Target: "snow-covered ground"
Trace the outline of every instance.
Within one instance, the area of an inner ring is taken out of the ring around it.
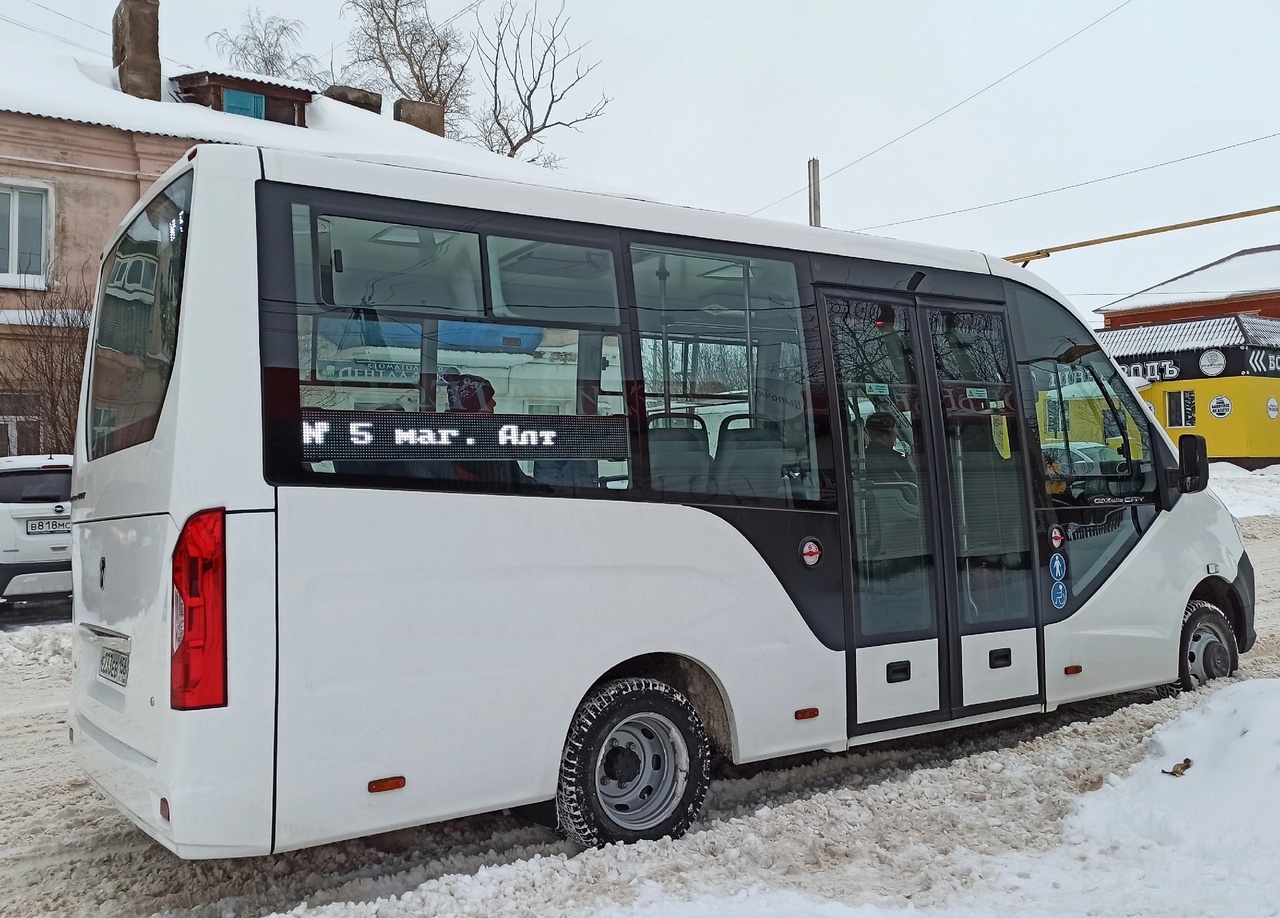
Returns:
[[[1253,516],[1280,514],[1280,464],[1255,471],[1248,471],[1230,463],[1220,462],[1210,464],[1210,485],[1238,518]]]
[[[1258,646],[1243,658],[1241,676],[1209,690],[1160,701],[1151,691],[1072,706],[1049,715],[932,736],[842,755],[805,757],[782,766],[726,770],[713,784],[703,818],[683,840],[583,851],[511,815],[494,814],[267,858],[181,862],[134,828],[88,785],[69,758],[65,719],[70,626],[38,626],[0,637],[0,916],[75,915],[258,916],[556,915],[619,918],[755,918],[764,916],[969,918],[980,915],[1142,916],[1280,916],[1280,834],[1273,826],[1280,813],[1280,517],[1254,515],[1243,522],[1259,582]],[[1194,764],[1181,778],[1160,773],[1186,757]]]

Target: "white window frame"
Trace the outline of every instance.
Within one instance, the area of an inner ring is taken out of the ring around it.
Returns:
[[[47,289],[47,281],[53,247],[54,186],[49,183],[0,175],[0,189],[14,192],[10,210],[10,250],[15,250],[17,243],[17,191],[35,191],[43,194],[41,274],[23,274],[7,271],[8,265],[0,265],[0,288],[20,289],[42,291]]]
[[[19,440],[18,424],[35,422],[38,426],[39,448],[43,449],[45,438],[45,427],[37,417],[20,415],[0,415],[0,427],[5,427],[8,439],[8,456],[18,456]]]

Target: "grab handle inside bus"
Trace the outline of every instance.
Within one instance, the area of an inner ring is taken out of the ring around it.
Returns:
[[[1209,479],[1209,464],[1205,437],[1193,434],[1184,434],[1179,437],[1179,475],[1178,488],[1183,493],[1193,493],[1202,491],[1207,487]]]

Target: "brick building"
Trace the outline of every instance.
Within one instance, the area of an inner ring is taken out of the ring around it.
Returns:
[[[168,74],[162,72],[158,41],[159,0],[121,0],[113,22],[113,60],[79,58],[0,38],[0,456],[45,451],[65,442],[52,428],[68,426],[49,405],[65,398],[49,388],[78,389],[78,368],[70,380],[51,380],[30,356],[53,336],[75,337],[75,329],[64,329],[67,308],[84,309],[95,286],[103,247],[126,213],[151,184],[196,142],[224,142],[328,152],[423,157],[425,164],[495,157],[423,131],[444,132],[439,107],[402,100],[396,105],[397,120],[380,116],[380,96],[334,86],[323,95],[302,83],[216,69]],[[75,399],[64,412],[74,425]]]

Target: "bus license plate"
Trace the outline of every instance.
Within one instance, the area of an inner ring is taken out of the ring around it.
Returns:
[[[129,665],[129,655],[105,648],[102,653],[99,670],[99,675],[106,680],[123,687],[127,684]]]
[[[64,533],[70,533],[70,519],[33,519],[27,521],[26,528],[27,534]]]

